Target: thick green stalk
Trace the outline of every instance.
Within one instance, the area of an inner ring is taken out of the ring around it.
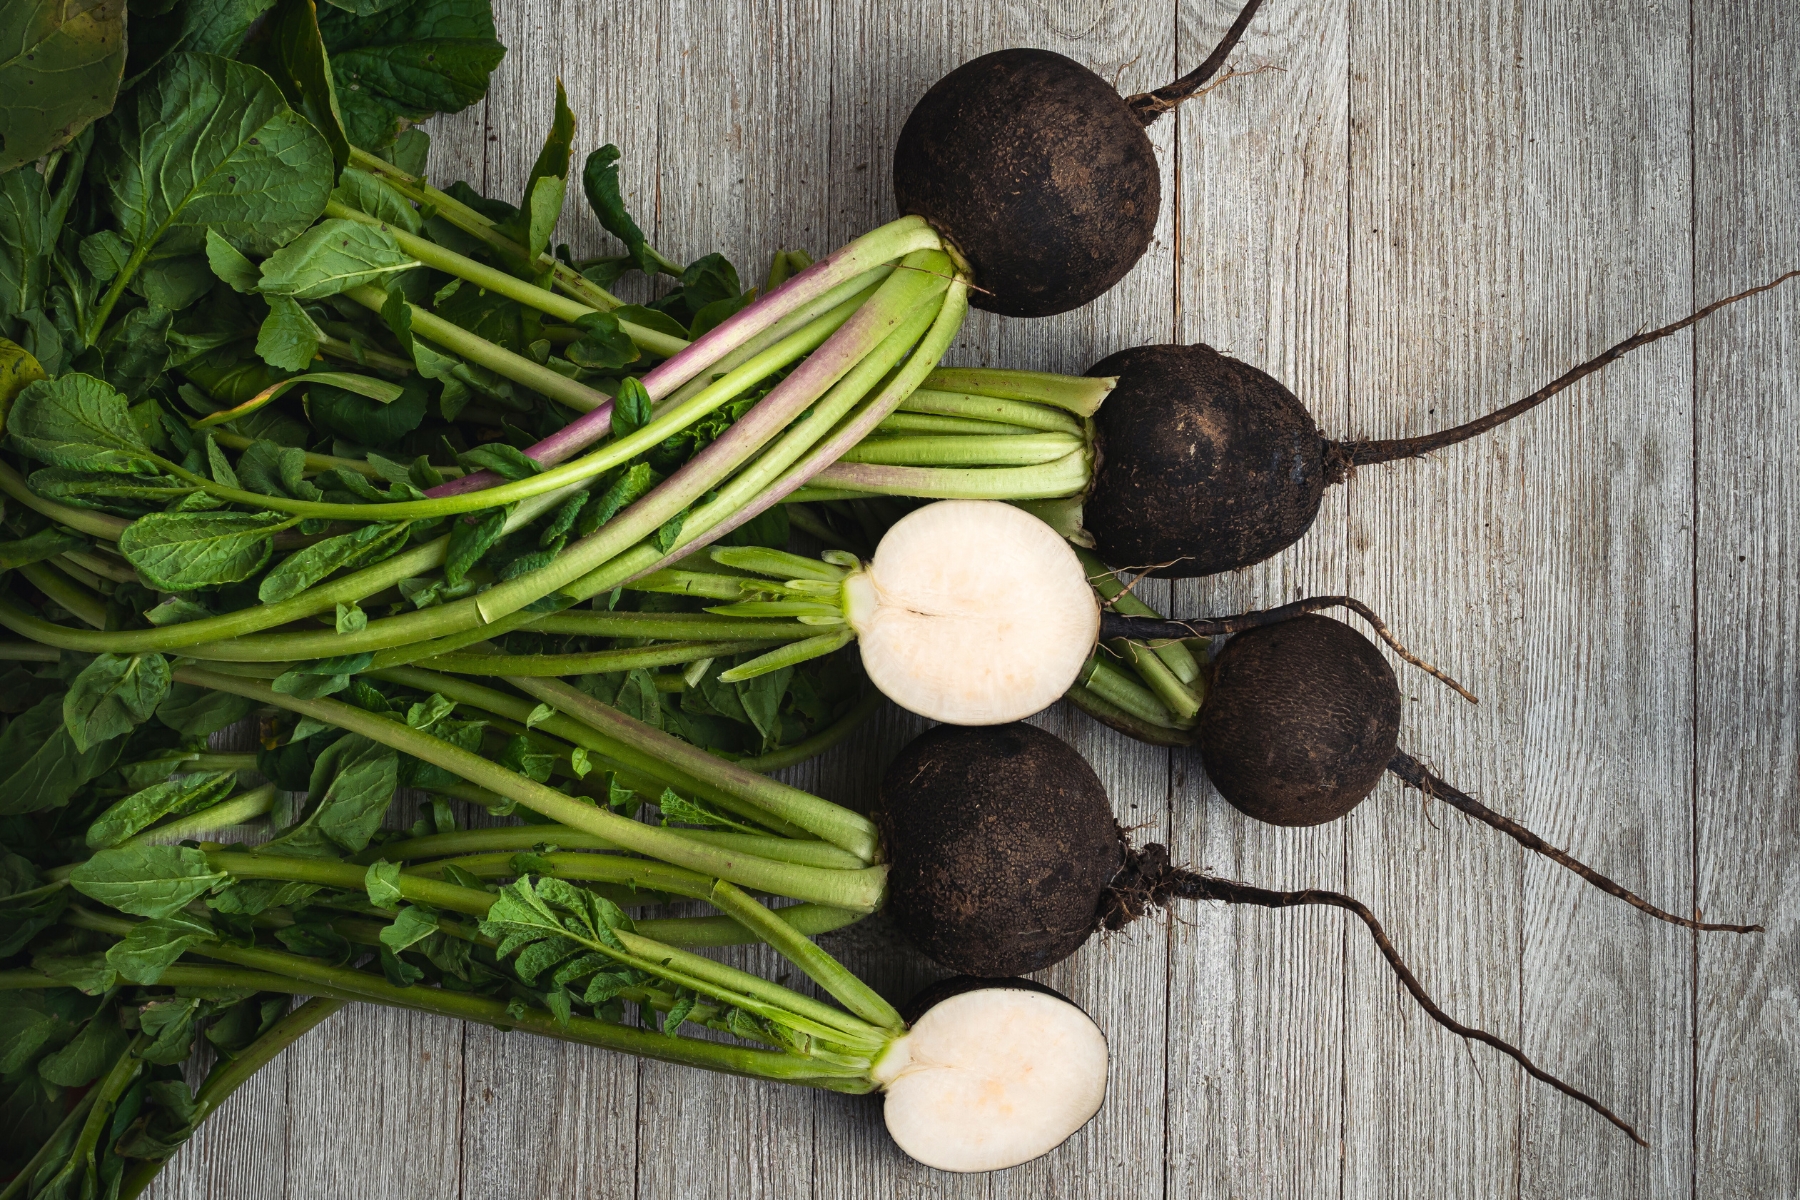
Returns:
[[[1180,747],[1193,745],[1196,736],[1194,728],[1179,729],[1145,720],[1112,703],[1095,692],[1078,683],[1071,686],[1064,696],[1075,706],[1101,722],[1126,733],[1134,739],[1147,744]]]
[[[739,641],[681,642],[677,644],[582,653],[543,655],[521,655],[468,653],[441,655],[417,661],[420,667],[452,673],[486,675],[512,675],[565,676],[656,668],[765,649],[781,643],[776,640]]]
[[[858,1017],[878,1027],[897,1032],[904,1029],[905,1022],[891,1004],[827,953],[782,922],[764,906],[733,885],[721,881],[714,884],[709,899],[717,907],[759,936]]]
[[[582,831],[554,825],[521,825],[456,831],[429,835],[383,845],[370,852],[395,862],[483,853],[514,853],[546,844],[564,851],[620,850],[615,843]],[[835,869],[858,869],[867,864],[857,857],[828,843],[693,829],[677,829],[681,835],[706,844],[785,861]]]
[[[105,540],[117,542],[124,529],[132,522],[127,519],[64,504],[39,496],[29,488],[25,478],[4,462],[0,462],[0,490],[31,509],[74,531]]]
[[[1182,724],[1155,695],[1102,656],[1102,651],[1096,650],[1078,677],[1077,684],[1096,694],[1108,703],[1147,723],[1172,728]]]
[[[509,798],[559,823],[597,834],[639,853],[762,891],[841,908],[874,911],[883,897],[886,868],[880,865],[856,871],[822,870],[720,851],[577,800],[444,741],[374,714],[332,700],[306,700],[279,693],[260,681],[237,678],[189,667],[174,672],[179,681],[228,692],[324,721],[443,768]],[[817,806],[827,803],[798,793]]]
[[[1127,589],[1112,570],[1090,551],[1077,548],[1076,553],[1090,581],[1107,605],[1122,615],[1157,617],[1163,616]],[[1156,654],[1183,685],[1194,685],[1201,677],[1201,668],[1185,644],[1177,640],[1151,646]]]
[[[559,712],[536,723],[537,729],[583,748],[599,759],[596,765],[614,773],[621,784],[648,795],[656,795],[667,785],[683,795],[700,798],[769,828],[782,837],[806,837],[806,831],[766,811],[757,800],[737,794],[727,780],[696,777],[652,752],[607,736],[591,726]],[[518,723],[528,720],[535,706],[530,701],[485,687],[464,676],[443,675],[412,668],[394,668],[370,672],[373,676],[442,695],[459,703]]]
[[[1054,462],[1085,449],[1084,439],[1062,433],[1027,433],[1018,435],[993,434],[978,436],[944,435],[885,436],[868,439],[851,448],[838,461],[845,463],[932,467],[1022,467]]]
[[[917,390],[899,405],[899,412],[936,415],[946,418],[976,420],[995,425],[1037,429],[1080,436],[1086,433],[1082,421],[1056,408],[1032,402],[936,390],[928,386]]]
[[[756,942],[759,938],[729,916],[709,917],[651,918],[634,921],[635,926],[641,934],[667,944],[691,948],[728,946]],[[836,930],[862,920],[867,914],[808,903],[801,903],[774,910],[780,919],[801,934],[810,937]]]
[[[884,495],[926,499],[970,499],[1015,500],[1047,499],[1078,494],[1090,484],[1091,456],[1084,448],[1047,463],[1024,467],[961,468],[891,466],[841,462],[819,471],[809,485],[792,494],[796,502]]]
[[[509,677],[505,682],[617,742],[650,755],[696,779],[706,780],[870,862],[874,859],[879,835],[872,821],[835,804],[716,757],[699,748],[635,720],[560,681],[525,677]]]
[[[1060,408],[1082,418],[1092,417],[1116,384],[1116,378],[1057,375],[1053,373],[960,367],[946,367],[932,372],[923,385],[926,389],[1027,402]]]
[[[536,632],[603,637],[644,637],[662,640],[699,640],[752,639],[784,640],[811,635],[814,628],[797,622],[722,617],[706,613],[605,612],[582,610],[567,610],[543,616],[529,626]]]
[[[62,574],[46,562],[37,562],[18,568],[19,574],[29,581],[51,600],[97,631],[105,628],[106,605],[104,601],[67,576]]]

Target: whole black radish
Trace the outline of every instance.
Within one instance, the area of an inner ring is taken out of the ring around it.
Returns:
[[[974,276],[973,306],[1008,316],[1047,316],[1082,306],[1106,291],[1127,273],[1150,245],[1160,206],[1160,171],[1144,127],[1197,91],[1226,61],[1261,2],[1249,0],[1220,44],[1194,72],[1154,92],[1124,97],[1108,81],[1074,60],[1043,49],[1007,49],[975,58],[944,77],[916,104],[896,144],[894,163],[895,196],[901,213],[928,218],[965,258]]]
[[[1522,1051],[1491,1034],[1460,1024],[1443,1012],[1413,976],[1370,909],[1350,896],[1327,890],[1273,891],[1176,867],[1158,843],[1134,849],[1116,822],[1104,786],[1084,759],[1061,740],[1031,725],[939,726],[913,740],[888,768],[881,783],[878,818],[890,864],[887,911],[896,926],[924,952],[952,969],[989,977],[1044,969],[1073,953],[1099,928],[1116,929],[1179,898],[1269,907],[1326,906],[1348,910],[1365,924],[1402,985],[1435,1021],[1460,1036],[1492,1046],[1521,1064],[1528,1073],[1587,1105],[1642,1143],[1635,1129],[1600,1103],[1537,1067]]]
[[[1336,440],[1323,436],[1310,413],[1292,391],[1269,374],[1204,344],[1140,346],[1120,351],[1094,364],[1088,375],[1117,378],[1117,384],[1095,416],[1098,463],[1082,516],[1102,559],[1163,577],[1188,578],[1237,569],[1265,560],[1303,537],[1317,515],[1325,487],[1341,482],[1358,467],[1424,455],[1492,431],[1634,349],[1678,332],[1721,308],[1799,275],[1790,271],[1767,283],[1709,304],[1679,321],[1635,335],[1558,377],[1531,395],[1463,425],[1419,436],[1385,440]]]

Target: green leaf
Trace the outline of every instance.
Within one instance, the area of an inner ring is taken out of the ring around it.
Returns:
[[[437,913],[413,904],[401,908],[394,921],[380,931],[379,938],[382,944],[398,954],[437,932],[439,927]]]
[[[542,472],[544,467],[515,446],[502,442],[489,442],[457,455],[459,464],[469,471],[488,470],[510,481],[526,479]]]
[[[55,526],[47,526],[29,537],[0,543],[0,571],[11,570],[73,551],[80,551],[88,548],[86,539],[61,530]]]
[[[235,774],[231,772],[210,772],[165,779],[115,802],[89,825],[85,842],[91,850],[110,848],[165,818],[201,811],[227,799],[235,788]]]
[[[36,358],[17,345],[0,337],[0,433],[4,433],[7,415],[15,398],[26,387],[45,378],[45,372]],[[4,313],[0,313],[0,320],[4,320]]]
[[[330,67],[311,0],[279,0],[273,12],[255,31],[237,58],[265,71],[281,90],[290,107],[303,115],[331,146],[336,167],[343,171],[349,159],[349,145],[343,127]]]
[[[33,957],[32,966],[58,981],[91,996],[100,996],[115,989],[118,982],[117,972],[108,964],[101,953],[75,955],[38,954]]]
[[[0,817],[35,812],[62,806],[80,787],[109,769],[118,758],[123,742],[108,742],[79,751],[65,726],[62,713],[64,692],[43,698],[12,720],[0,735]]]
[[[183,591],[241,581],[261,570],[273,553],[273,535],[298,521],[278,514],[216,512],[208,513],[154,513],[133,522],[121,534],[118,549],[152,587],[167,591]]]
[[[143,985],[155,984],[166,970],[189,948],[214,940],[215,932],[206,921],[183,914],[177,914],[169,917],[142,922],[134,926],[123,939],[106,952],[106,961],[124,981]]]
[[[380,177],[353,167],[345,169],[340,175],[337,189],[331,194],[334,201],[367,214],[410,233],[418,234],[424,225],[419,213],[406,198]]]
[[[405,546],[410,526],[407,522],[371,524],[349,533],[326,539],[291,554],[266,575],[259,586],[258,597],[263,603],[273,603],[296,595],[340,570],[362,567],[385,559]]]
[[[399,883],[401,872],[400,864],[379,860],[370,865],[365,875],[365,886],[370,902],[379,908],[392,909],[398,906],[402,899]]]
[[[103,230],[83,238],[78,246],[78,256],[98,283],[106,283],[116,276],[129,262],[132,247],[111,230]]]
[[[352,676],[368,667],[374,656],[367,652],[301,663],[278,676],[269,685],[275,691],[304,699],[317,698],[333,694],[348,687]]]
[[[320,214],[332,185],[333,165],[330,148],[306,120],[289,108],[271,79],[254,68],[211,55],[183,54],[170,59],[152,85],[134,92],[102,130],[97,158],[110,185],[110,203],[121,234],[142,254],[165,257],[202,252],[209,229],[246,253],[268,254],[306,228]]]
[[[302,371],[317,357],[323,334],[297,301],[287,296],[276,296],[270,299],[268,314],[260,328],[255,346],[256,353],[269,365],[281,370]]]
[[[77,373],[30,384],[18,394],[7,417],[7,432],[19,451],[40,461],[77,470],[156,475],[160,470],[130,417],[126,398],[104,381],[85,374]]]
[[[34,167],[24,166],[0,175],[0,324],[29,311],[41,312],[52,271],[52,259],[66,208],[53,203],[47,181]]]
[[[195,900],[230,880],[230,875],[213,869],[204,853],[196,848],[160,845],[156,846],[131,846],[101,851],[74,868],[68,878],[72,886],[88,897],[126,913],[151,918],[169,917]]]
[[[196,997],[177,997],[150,1001],[139,1010],[139,1028],[153,1040],[140,1054],[146,1062],[172,1066],[183,1062],[191,1055],[198,1026],[199,1011],[203,1001]]]
[[[129,1045],[130,1038],[110,1009],[102,1009],[68,1045],[39,1061],[38,1074],[47,1082],[65,1087],[77,1087],[90,1083],[108,1070]]]
[[[640,381],[634,377],[629,377],[621,381],[618,394],[613,404],[612,427],[613,437],[620,440],[648,424],[654,415],[651,399]]]
[[[125,64],[126,0],[12,0],[0,8],[0,44],[6,56],[0,59],[0,171],[11,171],[65,144],[89,124],[112,109]]]
[[[418,427],[424,419],[428,403],[428,392],[416,381],[405,386],[394,400],[383,402],[336,385],[316,385],[309,388],[306,408],[313,422],[319,428],[362,446],[379,447],[391,445]]]
[[[527,262],[534,262],[548,248],[549,240],[563,208],[576,120],[567,103],[562,83],[558,78],[552,124],[526,181],[522,203],[516,217],[498,227],[501,233],[526,247]]]
[[[113,333],[103,355],[103,372],[106,379],[130,401],[141,398],[160,377],[170,358],[168,335],[173,317],[172,311],[154,306],[134,310],[125,316]]]
[[[680,1028],[696,1005],[698,998],[692,990],[683,989],[679,997],[665,1014],[661,1032],[667,1037],[677,1037]]]
[[[309,820],[328,838],[349,853],[357,853],[366,848],[390,806],[397,784],[398,752],[360,735],[350,734],[333,743],[315,764],[308,792],[319,800]]]
[[[593,313],[578,318],[574,323],[584,336],[564,349],[565,356],[578,366],[601,371],[618,370],[642,356],[637,346],[620,328],[618,318],[610,313]]]
[[[376,151],[393,141],[403,121],[420,121],[436,112],[458,112],[486,94],[489,75],[506,51],[495,38],[492,14],[487,0],[410,0],[369,16],[353,16],[337,10],[320,13],[319,28],[329,54],[345,129],[351,143]]]
[[[203,436],[208,468],[214,482],[220,485],[236,489],[241,488],[241,484],[231,463],[210,433]]]
[[[151,717],[167,694],[172,681],[168,662],[159,652],[130,655],[102,653],[81,671],[64,697],[63,712],[65,724],[78,750],[82,751],[128,732]]]
[[[583,747],[576,747],[571,753],[571,767],[578,779],[583,778],[593,769],[588,750]]]
[[[346,634],[359,632],[366,628],[368,619],[364,610],[354,602],[348,604],[340,602],[336,605],[335,622],[335,631],[341,634]]]
[[[153,256],[143,264],[131,284],[151,305],[172,311],[179,311],[194,304],[211,291],[217,280],[204,253],[196,252],[170,256]]]
[[[252,442],[241,455],[236,468],[242,487],[260,494],[314,500],[320,499],[319,489],[304,479],[305,455],[301,448],[281,445],[261,439]]]
[[[583,167],[583,187],[590,205],[606,230],[625,244],[627,252],[634,264],[646,275],[654,275],[660,268],[645,236],[626,208],[622,195],[617,164],[622,154],[616,145],[608,144],[590,154]],[[687,333],[677,325],[674,336],[685,337]]]
[[[460,586],[468,572],[483,558],[499,539],[509,513],[509,506],[485,510],[452,520],[449,543],[444,568],[444,582],[451,587]]]
[[[497,762],[502,766],[541,783],[548,782],[556,756],[535,751],[531,740],[521,735],[516,735],[508,739]]]
[[[341,218],[330,218],[315,226],[262,262],[259,288],[264,294],[307,299],[325,298],[419,265],[400,249],[387,229]]]
[[[255,709],[256,703],[250,699],[178,682],[173,684],[167,697],[157,708],[156,716],[164,724],[187,737],[203,737],[233,725]]]
[[[691,339],[698,339],[753,302],[755,298],[755,290],[749,290],[736,297],[725,298],[708,303],[699,310],[690,326],[687,336]]]
[[[256,291],[260,283],[259,267],[212,229],[207,229],[205,239],[206,258],[214,274],[237,292],[246,294]]]
[[[625,305],[611,311],[611,315],[621,322],[625,322],[676,338],[686,339],[688,335],[686,326],[672,318],[666,313],[639,305]]]

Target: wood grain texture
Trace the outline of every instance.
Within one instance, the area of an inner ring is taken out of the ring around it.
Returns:
[[[1800,380],[1800,287],[1789,285],[1611,367],[1510,428],[1427,460],[1370,468],[1328,494],[1313,532],[1273,561],[1227,577],[1143,589],[1179,615],[1231,613],[1320,592],[1352,591],[1483,699],[1472,708],[1396,662],[1408,701],[1401,743],[1487,802],[1665,907],[1769,924],[1766,937],[1694,936],[1650,920],[1391,782],[1342,823],[1304,831],[1255,826],[1220,800],[1193,754],[1141,747],[1060,706],[1037,719],[1092,760],[1137,841],[1166,840],[1177,861],[1269,887],[1340,887],[1368,901],[1447,1011],[1506,1037],[1641,1125],[1651,1150],[1423,1019],[1343,913],[1186,908],[1099,940],[1047,975],[1108,1029],[1115,1061],[1100,1119],[1040,1163],[988,1177],[947,1176],[909,1162],[885,1138],[878,1102],[715,1077],[433,1019],[353,1007],[297,1045],[230,1100],[158,1180],[155,1196],[756,1197],[1774,1197],[1800,1194]],[[1399,436],[1449,425],[1505,403],[1631,332],[1800,264],[1800,43],[1781,0],[1635,5],[1470,0],[1267,0],[1232,65],[1279,68],[1230,81],[1151,127],[1165,186],[1156,242],[1125,282],[1090,307],[1043,322],[972,317],[952,360],[1078,372],[1116,348],[1162,340],[1205,341],[1275,374],[1337,435]],[[776,248],[824,252],[891,215],[890,145],[917,95],[961,60],[1012,44],[1058,49],[1138,92],[1202,59],[1235,13],[1236,0],[662,0],[506,0],[495,7],[508,53],[483,104],[434,123],[433,176],[511,198],[522,187],[561,76],[579,120],[578,154],[616,141],[628,203],[671,258],[723,251],[756,283]],[[892,709],[793,780],[841,802],[866,808],[885,762],[923,725]],[[824,943],[885,993],[900,998],[939,974],[874,918]],[[609,242],[575,195],[557,235],[585,255]],[[779,974],[772,955],[745,950],[732,961]]]

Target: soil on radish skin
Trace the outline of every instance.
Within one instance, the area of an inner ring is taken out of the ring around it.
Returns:
[[[1156,345],[1127,349],[1101,360],[1087,374],[1118,377],[1118,384],[1096,416],[1098,464],[1084,522],[1097,541],[1096,551],[1106,562],[1153,568],[1152,575],[1180,578],[1208,575],[1261,561],[1296,541],[1315,519],[1327,481],[1326,445],[1312,416],[1289,389],[1267,374],[1205,346]]]
[[[888,916],[917,948],[947,968],[983,976],[1020,975],[1047,967],[1071,955],[1095,929],[1099,898],[1123,863],[1123,844],[1104,788],[1088,764],[1051,735],[1027,724],[979,727],[938,726],[912,741],[882,776],[878,818],[890,857]],[[1020,820],[1020,805],[1036,806],[1030,820]]]
[[[973,306],[1008,316],[1046,316],[1079,307],[1105,292],[1131,269],[1151,241],[1160,203],[1160,172],[1142,120],[1107,81],[1072,59],[1041,49],[1008,49],[976,58],[946,75],[917,103],[895,145],[894,180],[899,211],[925,217],[957,247],[973,269]]]
[[[1395,755],[1401,714],[1400,695],[1393,670],[1373,643],[1343,622],[1310,613],[1233,636],[1213,664],[1213,675],[1200,716],[1198,744],[1207,776],[1227,801],[1250,817],[1279,826],[1310,826],[1332,821],[1353,809],[1372,791]]]

